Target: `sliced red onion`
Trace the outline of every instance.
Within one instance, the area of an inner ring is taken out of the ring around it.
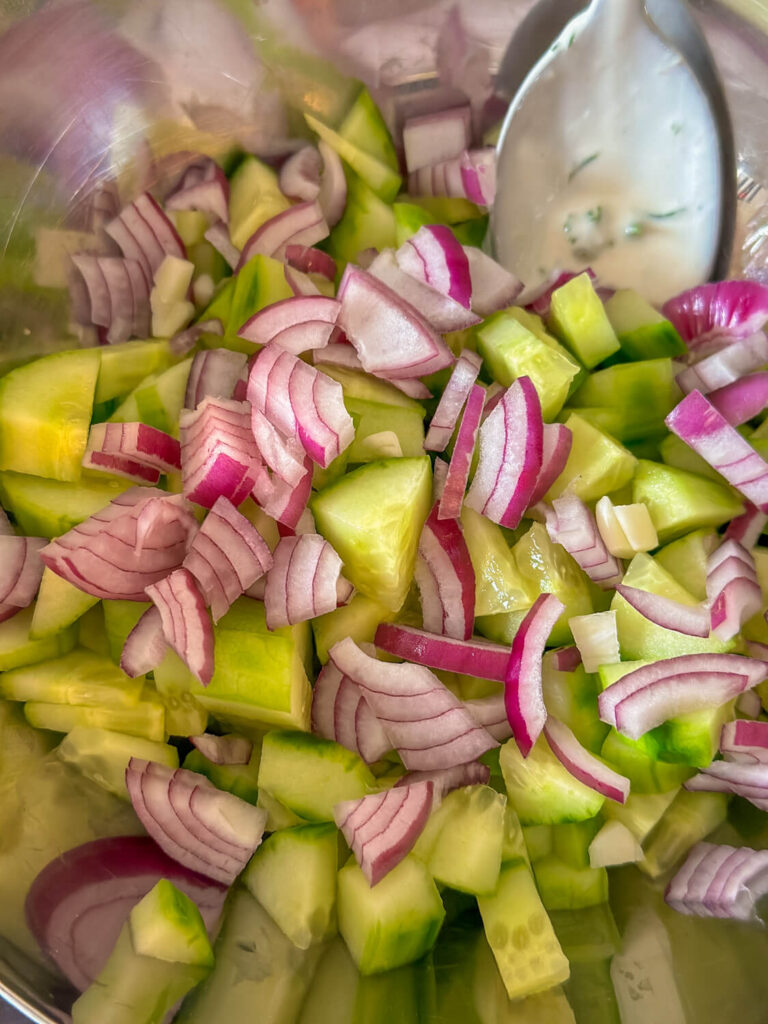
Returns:
[[[615,589],[629,604],[645,618],[664,628],[676,631],[690,636],[705,637],[709,636],[710,618],[708,610],[700,605],[693,606],[685,605],[672,599],[627,585],[617,584]]]
[[[5,511],[0,506],[0,536],[15,536],[15,531]]]
[[[580,271],[566,271],[558,274],[539,291],[529,302],[526,308],[545,320],[549,317],[551,305],[551,298],[553,293],[581,273],[586,273],[594,285],[597,280],[596,275],[592,269],[588,267]]]
[[[768,362],[768,337],[760,331],[749,337],[735,341],[725,348],[703,358],[678,373],[675,379],[678,385],[685,394],[697,389],[703,394],[725,387]]]
[[[78,990],[86,989],[100,973],[132,908],[162,878],[167,878],[193,901],[202,914],[209,935],[214,935],[227,891],[226,887],[182,866],[170,858],[148,836],[120,836],[98,839],[67,851],[47,864],[34,880],[27,895],[25,907],[28,926],[42,948]]]
[[[347,342],[330,343],[322,349],[313,350],[312,357],[315,364],[324,364],[344,366],[351,369],[362,370],[363,368],[354,347]]]
[[[205,601],[195,578],[188,569],[180,567],[161,580],[146,587],[146,594],[159,610],[166,641],[176,652],[192,673],[204,686],[212,679],[214,664],[214,641],[212,625],[205,606]]]
[[[137,461],[120,455],[106,454],[97,450],[86,450],[82,460],[82,466],[86,469],[101,471],[130,480],[135,483],[153,486],[159,482],[160,472]]]
[[[334,610],[338,605],[337,586],[341,573],[341,560],[328,541],[313,532],[296,536],[282,538],[274,551],[273,564],[268,573],[264,598],[267,625],[270,630],[304,621]]]
[[[307,471],[305,463],[306,456],[300,443],[294,437],[284,437],[259,410],[251,408],[251,424],[254,436],[260,455],[272,471],[285,483],[294,486],[302,480]]]
[[[617,730],[631,739],[639,739],[643,734],[672,717],[719,706],[734,698],[745,689],[745,677],[736,673],[705,672],[701,673],[684,673],[659,679],[625,697],[616,704],[614,710]]]
[[[768,521],[768,514],[758,510],[750,501],[745,500],[745,511],[729,523],[723,536],[724,541],[734,540],[747,549],[754,547],[758,542]]]
[[[224,332],[222,322],[217,318],[212,318],[203,321],[199,321],[173,335],[169,341],[169,348],[174,355],[182,357],[190,353],[196,346],[201,336],[205,334],[214,334],[222,337]]]
[[[224,222],[219,221],[207,228],[204,234],[205,238],[222,257],[232,270],[236,270],[240,262],[241,251],[232,243],[229,230]]]
[[[723,641],[729,640],[738,633],[743,623],[762,610],[762,592],[757,577],[754,559],[746,549],[734,540],[725,540],[710,556],[707,563],[706,589],[711,608],[711,628],[715,635]]]
[[[337,273],[337,263],[330,255],[319,249],[302,245],[291,244],[286,246],[285,255],[286,262],[302,273],[309,274],[315,273],[325,278],[329,281],[334,281]]]
[[[233,734],[219,736],[206,733],[206,734],[190,737],[190,741],[203,756],[213,763],[219,765],[244,765],[249,763],[253,750],[253,742],[245,737]]]
[[[138,422],[115,423],[94,424],[90,429],[88,444],[88,450],[105,455],[112,455],[134,461],[163,473],[169,473],[181,468],[181,456],[179,442],[164,431]]]
[[[277,521],[278,529],[282,526],[289,530],[296,530],[307,513],[307,504],[311,492],[312,476],[312,463],[307,455],[304,462],[305,470],[304,476],[295,484],[290,484],[274,475],[271,481],[259,478],[253,492],[254,498],[266,513]]]
[[[134,487],[115,498],[109,505],[53,541],[40,551],[43,562],[56,573],[83,591],[99,598],[146,601],[145,588],[161,579],[181,564],[185,555],[189,536],[189,523],[182,517],[173,518],[159,526],[138,545],[138,520],[145,505],[154,497],[171,497],[154,488]]]
[[[72,306],[75,320],[83,324],[93,324],[107,329],[106,340],[110,343],[123,342],[134,336],[146,337],[149,332],[150,310],[149,298],[150,288],[145,272],[137,261],[114,256],[100,256],[81,253],[72,256],[72,262],[80,276],[73,276],[70,281],[73,302]]]
[[[408,181],[408,190],[411,195],[436,196],[444,196],[467,199],[479,205],[488,206],[493,204],[496,188],[496,172],[495,151],[489,147],[484,149],[466,150],[458,156],[419,169],[409,174]]]
[[[427,400],[434,397],[424,383],[416,378],[404,378],[402,379],[394,379],[387,381],[404,394],[416,400]]]
[[[247,364],[247,355],[222,348],[214,348],[197,352],[193,359],[188,378],[184,405],[186,409],[196,409],[205,397],[225,399],[232,398],[236,383],[241,376]]]
[[[593,513],[583,501],[575,495],[567,494],[553,501],[552,514],[545,511],[547,532],[553,543],[561,544],[593,582],[603,589],[615,588],[623,576],[623,566],[607,549],[601,536]]]
[[[27,607],[34,599],[38,591],[44,567],[40,554],[46,547],[47,541],[40,538],[11,536],[3,534],[0,537],[0,605],[22,608]]]
[[[440,457],[436,457],[434,462],[433,471],[433,502],[439,502],[443,494],[448,470],[448,463]]]
[[[443,451],[450,440],[464,405],[476,380],[482,364],[481,358],[470,350],[463,350],[454,366],[434,414],[423,447],[429,451]]]
[[[768,511],[768,465],[749,443],[727,421],[704,396],[694,390],[680,402],[665,419],[666,426],[703,458],[733,486],[740,491],[762,511]]]
[[[327,223],[332,227],[340,220],[345,208],[347,199],[347,183],[342,160],[335,150],[321,139],[318,143],[318,147],[323,163],[320,190],[317,201],[324,214]]]
[[[356,753],[367,763],[375,763],[392,749],[392,745],[379,721],[357,685],[350,679],[342,674],[332,662],[328,662],[319,673],[313,689],[312,712],[312,729],[315,734],[335,741]]]
[[[734,761],[716,760],[698,774],[687,780],[684,785],[686,789],[697,792],[719,792],[733,794],[747,800],[760,809],[768,811],[768,764],[761,762],[746,763]]]
[[[158,666],[167,653],[168,645],[164,635],[161,615],[157,607],[151,607],[143,613],[134,627],[128,635],[121,654],[120,667],[125,674],[132,678],[147,674]]]
[[[509,662],[505,678],[505,706],[515,740],[523,756],[528,756],[543,728],[548,714],[543,699],[541,661],[550,632],[565,606],[554,594],[541,594],[523,619],[513,640]]]
[[[740,676],[743,682],[742,691],[753,687],[768,677],[768,664],[736,654],[704,653],[682,655],[657,661],[633,670],[601,692],[598,697],[598,706],[601,720],[616,727],[615,709],[620,701],[654,683],[682,676],[686,680],[699,674],[704,675]]]
[[[174,494],[161,494],[152,496],[142,504],[136,520],[136,535],[135,550],[140,554],[146,544],[160,541],[169,535],[174,539],[181,532],[185,532],[187,547],[199,528],[199,524],[190,505],[182,495]]]
[[[166,210],[176,211],[183,210],[195,210],[210,214],[217,220],[227,223],[229,218],[229,181],[224,173],[214,160],[204,157],[187,167],[175,187],[166,195],[164,203]]]
[[[389,653],[412,662],[441,670],[504,682],[510,657],[510,648],[475,638],[464,641],[437,635],[407,625],[391,623],[383,623],[378,626],[374,641],[376,646]]]
[[[320,191],[320,174],[322,163],[320,154],[314,146],[307,144],[291,155],[281,167],[278,180],[279,187],[285,196],[294,200],[308,202],[317,199]]]
[[[585,672],[596,673],[601,665],[615,664],[621,661],[617,625],[617,618],[615,610],[607,610],[569,618],[568,624],[580,652]]]
[[[723,724],[720,743],[720,750],[727,760],[749,763],[768,763],[768,722],[742,719],[738,719]]]
[[[576,645],[558,649],[552,652],[552,659],[555,669],[562,672],[570,672],[576,670],[581,663],[581,653]]]
[[[479,385],[472,386],[461,420],[438,508],[438,519],[444,521],[458,519],[464,502],[467,483],[475,451],[486,394],[485,389]]]
[[[503,691],[499,693],[482,698],[471,699],[464,702],[465,706],[475,721],[486,729],[501,744],[514,735],[507,715]]]
[[[167,855],[190,869],[228,885],[232,884],[261,842],[266,821],[266,812],[229,793],[218,790],[199,774],[182,769],[173,770],[164,766],[131,758],[126,774],[128,792],[137,815],[149,834]]]
[[[428,670],[420,666],[406,663],[398,664],[382,662],[365,654],[349,637],[334,645],[330,652],[331,659],[338,669],[359,686],[408,770],[429,770],[449,767],[475,760],[483,753],[497,745],[488,732],[477,725],[459,700]]]
[[[669,319],[687,344],[693,350],[714,339],[734,340],[748,337],[763,328],[768,320],[768,286],[751,281],[726,281],[701,285],[683,293],[668,301],[662,308],[663,315]]]
[[[469,262],[465,251],[450,229],[442,225],[429,225],[422,227],[396,251],[395,256],[399,267],[413,277],[453,299],[469,310],[472,290]]]
[[[710,392],[709,399],[715,407],[732,426],[739,426],[758,415],[768,406],[768,371],[750,374]]]
[[[326,325],[326,344],[332,335],[342,306],[337,300],[320,295],[296,296],[270,304],[250,318],[239,330],[239,336],[260,345],[266,345],[283,331],[312,322]]]
[[[409,173],[461,155],[471,142],[471,113],[469,107],[462,106],[410,118],[405,121],[402,132],[406,166]]]
[[[501,385],[494,381],[487,389],[487,399],[485,405],[482,421],[484,421],[487,417],[499,403],[503,397],[506,389]]]
[[[280,432],[289,437],[297,436],[308,455],[325,469],[354,439],[354,424],[345,407],[341,385],[294,355],[278,347],[268,346],[256,358],[251,368],[248,385],[248,398],[253,408],[267,417]]]
[[[475,575],[460,525],[456,519],[439,519],[435,505],[426,521],[420,537],[414,577],[420,591],[424,626],[426,630],[465,640],[471,638],[474,621],[475,591]]]
[[[369,372],[394,379],[420,377],[435,372],[453,363],[453,356],[440,337],[420,314],[393,291],[371,275],[352,264],[348,264],[339,286],[338,295],[342,305],[338,323],[354,346],[364,368]]]
[[[218,622],[228,611],[233,602],[269,570],[272,564],[272,553],[255,526],[224,497],[220,497],[215,503],[193,539],[183,564],[197,580],[205,602],[210,608],[214,621]]]
[[[512,274],[493,259],[478,248],[464,245],[464,251],[468,260],[471,283],[471,308],[482,317],[486,317],[497,311],[511,306],[523,290],[523,284]]]
[[[534,489],[529,500],[529,506],[534,505],[541,501],[565,468],[571,451],[572,443],[572,433],[568,427],[563,424],[543,423],[542,462]]]
[[[544,734],[554,754],[567,770],[580,782],[599,793],[621,804],[625,803],[630,791],[630,780],[610,768],[581,745],[569,727],[554,717],[548,716],[543,728]]]
[[[758,898],[764,894],[767,879],[768,851],[758,851],[745,847],[739,848],[700,842],[691,849],[685,862],[670,882],[664,896],[669,905],[681,913],[702,916],[710,916],[748,921],[757,918],[755,907]]]
[[[762,705],[760,697],[757,692],[750,690],[742,693],[737,699],[735,704],[736,712],[740,715],[745,717],[754,719],[758,718],[762,711]]]
[[[106,225],[105,229],[118,245],[127,259],[134,259],[141,264],[148,281],[152,281],[156,272],[166,255],[172,255],[185,260],[186,252],[184,245],[170,220],[149,193],[144,193],[135,200],[123,208],[117,218]]]
[[[514,529],[519,523],[530,501],[542,461],[543,443],[543,424],[538,394],[529,376],[519,378],[508,388],[499,404],[480,427],[478,465],[465,502],[469,507],[503,526]]]
[[[220,496],[228,498],[235,506],[241,504],[252,490],[261,465],[261,460],[251,431],[249,403],[206,397],[194,411],[183,410],[180,417],[183,493],[191,501],[210,509]]]
[[[393,251],[387,249],[375,255],[366,269],[420,313],[438,333],[443,333],[462,330],[481,323],[480,318],[474,313],[449,296],[424,283],[400,267]]]
[[[415,771],[404,774],[395,784],[394,788],[398,788],[424,782],[431,782],[434,786],[434,793],[435,801],[441,800],[448,792],[466,786],[482,784],[487,784],[490,777],[490,769],[480,762],[475,761],[449,768],[427,771]]]
[[[284,258],[287,245],[292,244],[312,246],[328,236],[329,228],[319,204],[313,201],[297,204],[275,215],[258,228],[245,244],[242,250],[237,270],[246,264],[255,254],[262,254],[279,260]]]
[[[408,854],[424,828],[433,806],[434,784],[429,780],[339,803],[334,808],[334,818],[370,885],[374,886]]]

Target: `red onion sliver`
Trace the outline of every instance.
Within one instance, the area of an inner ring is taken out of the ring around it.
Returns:
[[[166,196],[164,201],[165,209],[173,211],[186,210],[195,210],[211,214],[216,220],[226,223],[229,217],[229,181],[224,173],[214,160],[204,157],[186,168],[177,184]]]
[[[320,189],[320,174],[322,163],[319,151],[313,145],[305,145],[290,156],[281,167],[278,180],[279,186],[284,195],[292,199],[307,202],[317,199]]]
[[[569,727],[554,717],[549,716],[543,728],[544,734],[554,754],[567,770],[579,781],[610,799],[622,804],[626,802],[630,788],[630,780],[610,768],[581,745]]]
[[[347,342],[328,343],[324,348],[314,350],[312,354],[313,361],[316,365],[324,363],[332,365],[338,365],[353,369],[362,370],[362,365],[353,346]]]
[[[762,331],[749,337],[736,341],[687,367],[678,374],[675,379],[681,390],[685,393],[697,390],[704,394],[721,389],[768,362],[768,339]]]
[[[689,606],[669,598],[633,587],[621,584],[617,584],[615,589],[629,604],[645,618],[664,628],[676,631],[690,636],[705,637],[709,636],[710,623],[708,610],[699,605]]]
[[[475,591],[475,574],[461,527],[456,519],[440,520],[437,514],[437,506],[433,508],[425,523],[420,539],[414,577],[420,589],[424,629],[463,640],[471,638],[474,621]],[[428,601],[432,582],[435,600]]]
[[[269,480],[259,479],[253,493],[254,498],[267,514],[277,521],[279,529],[281,525],[290,530],[296,530],[307,511],[307,504],[311,492],[312,476],[312,463],[307,455],[304,462],[305,470],[304,476],[294,485],[287,483],[276,476]]]
[[[485,389],[479,385],[473,385],[464,410],[449,465],[438,509],[438,520],[457,519],[460,515],[475,449],[486,395]]]
[[[335,645],[330,652],[331,659],[340,671],[351,678],[359,687],[409,770],[429,770],[449,767],[475,760],[483,753],[497,745],[488,732],[477,725],[459,700],[428,670],[418,665],[385,663],[367,655],[348,637]]]
[[[184,405],[186,409],[195,410],[205,397],[225,399],[231,399],[237,382],[240,378],[247,364],[247,355],[222,348],[200,350],[194,357],[188,378]]]
[[[317,533],[306,533],[302,535],[282,538],[274,551],[273,564],[267,576],[265,595],[266,622],[270,630],[308,620],[334,610],[338,604],[337,583],[341,574],[341,559],[328,542]]]
[[[130,480],[139,484],[155,485],[159,482],[160,471],[147,466],[136,460],[119,455],[109,454],[96,450],[89,450],[85,452],[82,461],[82,466],[86,469],[101,471]]]
[[[764,371],[747,375],[731,383],[710,392],[709,399],[715,407],[732,426],[738,426],[760,414],[768,405],[768,372]]]
[[[762,609],[762,592],[757,579],[754,558],[745,548],[734,540],[728,539],[711,554],[707,563],[706,589],[711,608],[711,627],[716,636],[723,641],[730,639],[738,633],[742,624]]]
[[[161,580],[148,586],[145,592],[160,611],[165,638],[193,674],[203,685],[207,685],[213,676],[214,660],[214,641],[212,624],[205,607],[205,602],[196,580],[188,569],[180,567]]]
[[[745,511],[729,523],[723,536],[724,541],[734,540],[747,549],[754,547],[762,534],[768,521],[768,514],[758,510],[750,501],[745,500]]]
[[[251,424],[255,440],[260,454],[264,461],[275,474],[286,483],[293,486],[303,479],[307,471],[305,463],[306,456],[300,443],[294,437],[284,437],[258,409],[251,408]]]
[[[426,284],[422,280],[412,276],[400,267],[392,250],[387,249],[375,255],[367,268],[368,272],[382,282],[418,311],[438,333],[443,333],[462,330],[481,323],[480,317],[449,296]]]
[[[22,608],[28,606],[37,594],[44,568],[40,553],[47,546],[47,541],[40,538],[11,536],[0,533],[0,605]]]
[[[572,443],[572,433],[566,425],[545,423],[543,427],[542,456],[542,464],[538,474],[537,480],[529,501],[529,506],[533,506],[543,499],[546,494],[565,468],[571,451]]]
[[[241,269],[253,256],[259,253],[277,259],[284,259],[287,244],[298,244],[311,246],[327,237],[329,228],[318,202],[312,201],[294,205],[276,215],[261,225],[247,241],[242,250],[237,270]]]
[[[554,594],[541,594],[523,619],[514,638],[505,679],[505,705],[516,742],[524,757],[529,754],[544,726],[548,714],[543,699],[541,661],[550,632],[565,606]]]
[[[497,740],[502,743],[513,735],[513,730],[508,720],[503,691],[483,698],[470,699],[464,702],[465,706],[477,723],[485,728]]]
[[[490,769],[480,762],[475,761],[448,768],[429,771],[418,771],[408,772],[397,781],[394,788],[398,788],[422,782],[432,782],[434,786],[434,796],[436,801],[442,799],[448,792],[461,787],[488,783],[490,776]]]
[[[409,173],[458,156],[467,148],[471,140],[471,113],[469,107],[461,106],[407,119],[403,127],[403,143],[405,155],[406,168]]]
[[[137,260],[145,271],[150,282],[166,255],[186,259],[186,250],[172,223],[151,195],[144,193],[124,208],[116,219],[107,224],[105,230],[118,244],[127,258]]]
[[[552,660],[556,671],[567,672],[575,671],[582,662],[581,653],[576,645],[568,647],[562,648],[552,651]]]
[[[479,205],[490,206],[494,203],[496,189],[496,153],[494,147],[487,147],[483,149],[465,151],[461,158],[461,176],[465,195],[471,201]]]
[[[392,385],[406,395],[416,400],[427,400],[433,397],[432,393],[421,381],[416,378],[412,379],[406,378],[388,380]]]
[[[356,753],[367,763],[373,763],[379,760],[392,749],[392,745],[370,706],[357,685],[350,679],[342,674],[332,662],[328,662],[319,673],[313,689],[312,712],[312,729],[315,734],[335,741]]]
[[[327,325],[327,341],[333,332],[341,307],[337,300],[320,295],[296,296],[270,304],[255,314],[243,324],[238,333],[240,337],[261,345],[266,345],[277,335],[289,328],[309,322],[321,322]]]
[[[468,259],[471,282],[471,309],[482,317],[487,317],[493,313],[512,305],[523,289],[522,283],[512,274],[480,249],[472,246],[465,246],[464,251]]]
[[[178,441],[165,432],[154,427],[138,422],[115,423],[94,424],[90,429],[88,447],[106,455],[114,455],[129,459],[164,473],[172,472],[181,468],[180,446]]]
[[[768,287],[753,281],[726,281],[701,285],[670,299],[662,308],[663,315],[670,320],[692,351],[715,338],[729,340],[744,338],[763,328],[768,320]]]
[[[683,673],[656,680],[620,700],[614,708],[617,730],[632,739],[637,739],[646,732],[672,717],[722,705],[735,697],[745,689],[745,677],[737,673],[705,672],[701,673]]]
[[[682,400],[665,419],[666,426],[678,436],[731,484],[740,491],[762,511],[768,511],[768,465],[749,443],[725,419],[704,396],[694,390]]]
[[[615,587],[623,577],[623,565],[607,550],[601,536],[593,513],[576,495],[566,494],[553,502],[552,513],[545,509],[546,529],[551,540],[562,545],[592,581],[603,589]]]
[[[342,160],[333,148],[321,139],[318,143],[318,147],[323,163],[320,191],[317,198],[318,203],[324,214],[327,223],[332,227],[340,220],[346,206],[347,194],[347,183]]]
[[[168,645],[164,635],[161,615],[157,607],[151,607],[143,613],[134,627],[128,635],[121,654],[120,667],[125,674],[132,678],[145,674],[155,669],[163,659],[168,649]]]
[[[665,895],[666,902],[680,913],[749,921],[756,919],[756,900],[764,893],[768,855],[765,850],[756,851],[746,847],[739,848],[700,842],[691,849],[685,862],[669,883]]]
[[[727,760],[749,763],[768,763],[768,722],[742,719],[737,719],[723,725],[720,743],[720,750]],[[745,691],[751,693],[755,691]]]
[[[475,383],[482,364],[481,358],[470,350],[465,350],[460,355],[454,366],[431,421],[424,444],[425,450],[442,452],[447,445],[458,421],[462,409]]]
[[[241,253],[232,242],[229,231],[225,223],[219,221],[210,226],[204,233],[205,238],[221,256],[233,271],[239,266]]]
[[[253,745],[252,741],[242,736],[232,734],[219,736],[208,734],[189,737],[191,742],[210,762],[219,765],[247,765],[253,752]]]
[[[465,251],[450,229],[442,225],[429,225],[422,227],[396,251],[395,256],[400,268],[415,278],[453,299],[465,308],[469,309],[472,290],[469,262]]]
[[[529,504],[542,462],[543,440],[543,424],[538,394],[529,377],[525,376],[519,378],[508,388],[499,404],[480,427],[478,464],[465,504],[493,521],[509,528],[516,528]]]
[[[247,497],[254,485],[261,462],[251,430],[249,403],[221,399],[205,398],[195,411],[183,410],[180,417],[180,429],[184,494],[189,500],[208,508],[212,507],[218,497],[225,496],[237,507]]]
[[[307,274],[316,273],[330,281],[334,281],[337,273],[337,263],[330,255],[319,249],[302,245],[291,244],[286,246],[285,257],[286,262],[300,271]]]
[[[464,641],[437,635],[410,626],[391,623],[383,623],[378,626],[374,641],[376,646],[389,653],[415,663],[438,669],[496,681],[504,682],[510,655],[510,648],[476,638]]]
[[[423,829],[432,810],[434,785],[430,780],[339,803],[334,807],[334,818],[370,885],[374,886],[408,854]]]

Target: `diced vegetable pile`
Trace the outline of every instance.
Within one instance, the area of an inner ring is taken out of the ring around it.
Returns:
[[[523,285],[480,249],[493,196],[493,150],[472,148],[469,108],[409,121],[403,135],[410,194],[404,196],[396,147],[366,90],[338,126],[306,115],[310,138],[276,170],[249,154],[225,172],[211,157],[194,158],[162,198],[143,193],[93,229],[91,249],[71,258],[72,319],[86,344],[18,366],[0,380],[0,736],[19,761],[0,759],[2,792],[41,770],[79,773],[104,806],[88,835],[61,829],[32,870],[25,914],[34,937],[81,994],[73,1008],[74,1024],[158,1021],[186,996],[179,1021],[244,1020],[245,1007],[263,1006],[264,1021],[326,1021],[336,992],[349,985],[357,1006],[392,998],[391,1020],[425,1019],[423,971],[443,971],[437,999],[462,1005],[445,968],[460,951],[489,1002],[536,998],[546,1021],[617,1021],[622,998],[608,971],[619,940],[608,903],[609,870],[628,863],[667,885],[668,904],[685,914],[759,921],[756,902],[766,889],[766,850],[703,840],[725,820],[729,799],[768,811],[768,554],[760,542],[767,521],[768,287],[740,280],[700,286],[655,310],[633,291],[613,291],[588,271],[556,275],[547,290],[516,306]],[[1,830],[35,835],[4,796]],[[485,936],[448,925],[479,912]]]

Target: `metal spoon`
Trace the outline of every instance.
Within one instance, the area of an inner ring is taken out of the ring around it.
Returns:
[[[591,0],[539,0],[515,31],[497,76],[497,91],[511,99],[498,144],[498,190],[492,220],[492,244],[498,259],[532,285],[531,276],[551,269],[546,245],[536,256],[541,265],[533,270],[529,239],[544,239],[547,215],[556,211],[556,200],[564,194],[574,174],[573,134],[563,120],[577,118],[585,133],[612,118],[617,127],[616,146],[627,152],[658,153],[679,145],[668,130],[664,89],[695,88],[701,101],[695,112],[713,144],[710,160],[711,201],[707,214],[711,226],[708,252],[703,255],[701,277],[722,278],[727,272],[733,240],[736,209],[735,151],[730,116],[717,69],[705,39],[684,0]],[[695,189],[690,168],[680,167],[678,185],[687,187],[686,202],[705,207]],[[635,186],[643,172],[643,159],[628,164],[624,185]],[[532,152],[537,173],[522,173],[521,153]],[[611,91],[600,99],[596,90],[610,75]],[[637,281],[628,282],[643,292],[643,280]],[[646,176],[660,171],[658,161],[654,171],[646,166]],[[660,67],[662,82],[652,73]],[[597,176],[597,162],[589,174]]]

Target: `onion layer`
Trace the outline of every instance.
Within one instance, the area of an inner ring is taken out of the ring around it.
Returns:
[[[473,385],[462,416],[453,451],[448,468],[438,509],[438,518],[442,520],[457,519],[460,515],[475,449],[486,396],[485,389],[479,385]]]
[[[580,744],[569,727],[557,719],[549,716],[545,723],[543,731],[549,745],[555,755],[569,772],[579,781],[610,799],[622,804],[626,802],[630,788],[630,780],[614,771],[593,755]]]
[[[341,578],[342,561],[329,542],[316,533],[305,533],[301,535],[281,538],[274,552],[272,565],[267,576],[265,595],[266,622],[270,630],[308,620],[335,610],[339,602],[338,589]]]
[[[320,736],[337,742],[356,753],[367,763],[371,764],[381,759],[393,747],[378,719],[357,685],[340,671],[332,662],[328,662],[318,674],[313,690],[311,718],[313,732]]]
[[[541,594],[523,619],[514,638],[505,678],[505,706],[515,740],[523,756],[528,755],[543,729],[547,716],[542,689],[542,672],[541,661],[550,632],[565,606],[554,594]]]
[[[414,577],[420,591],[424,628],[429,631],[465,640],[470,639],[474,622],[475,592],[475,574],[461,527],[456,519],[439,519],[436,505],[426,521],[420,537]]]
[[[214,662],[214,643],[213,628],[205,607],[205,601],[196,580],[188,569],[180,567],[161,580],[145,588],[146,594],[154,603],[160,613],[164,635],[167,642],[176,652],[192,673],[203,685],[207,685],[213,676]]]
[[[415,663],[440,670],[460,673],[480,678],[504,682],[511,649],[475,637],[465,641],[437,635],[411,626],[389,623],[383,623],[378,626],[374,641],[376,646],[389,653]]]

